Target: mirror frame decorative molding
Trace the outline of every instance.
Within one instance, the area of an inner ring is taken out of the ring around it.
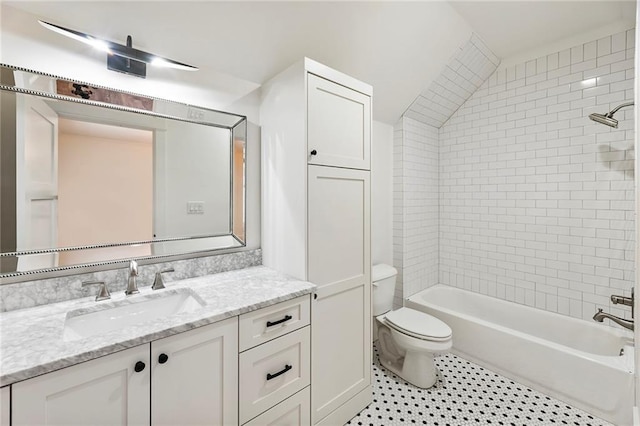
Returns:
[[[58,247],[8,252],[0,252],[0,261],[21,256],[31,256],[77,250],[96,250],[118,247],[131,247],[143,244],[149,244],[153,247],[166,247],[167,253],[142,256],[124,256],[120,258],[112,258],[83,263],[13,272],[0,272],[0,284],[8,284],[92,271],[107,270],[123,266],[132,259],[146,263],[154,263],[155,258],[165,261],[212,255],[246,247],[246,168],[247,118],[241,115],[148,96],[41,72],[17,66],[0,63],[0,91],[37,96],[43,98],[65,101],[155,117],[226,129],[230,131],[230,160],[231,164],[230,177],[229,233],[224,233],[196,236],[157,238],[151,240],[131,241],[69,247]],[[80,95],[60,94],[55,90],[37,90],[16,84],[14,75],[17,71],[57,82],[63,81],[112,94],[135,98],[142,105],[161,105],[164,110],[175,111],[171,114],[155,112],[151,110],[127,106],[118,101],[119,96],[98,100],[85,99]],[[233,143],[237,140],[242,141],[242,183],[243,187],[241,199],[237,199],[234,189]],[[234,208],[242,210],[241,223],[237,223],[238,216],[234,212]],[[186,242],[193,242],[194,249],[181,248]],[[176,247],[174,252],[170,247],[173,243]]]

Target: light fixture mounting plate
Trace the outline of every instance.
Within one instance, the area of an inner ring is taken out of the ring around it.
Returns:
[[[144,62],[131,59],[116,55],[111,54],[107,56],[107,68],[110,70],[120,72],[125,74],[134,76],[142,78],[146,78],[146,63]]]

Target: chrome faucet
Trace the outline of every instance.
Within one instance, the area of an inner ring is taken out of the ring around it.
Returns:
[[[602,308],[599,308],[597,312],[592,319],[598,322],[603,322],[604,319],[607,318],[625,328],[630,330],[634,330],[634,291],[632,287],[631,293],[631,297],[628,297],[616,295],[612,295],[610,299],[613,304],[621,304],[626,306],[630,306],[632,311],[632,319],[630,320],[625,319],[603,312]]]
[[[634,330],[634,320],[629,320],[625,319],[603,312],[602,308],[599,308],[597,313],[593,316],[593,320],[599,322],[603,322],[604,319],[607,318],[625,328],[630,330]]]
[[[138,275],[138,266],[136,260],[131,260],[129,264],[128,275],[128,283],[127,288],[124,295],[130,295],[139,293],[137,286],[136,278]]]

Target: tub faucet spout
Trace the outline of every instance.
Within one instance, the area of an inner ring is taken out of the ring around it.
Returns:
[[[629,320],[625,319],[603,312],[602,308],[599,308],[597,313],[593,316],[593,320],[599,322],[603,322],[604,319],[607,318],[625,328],[630,330],[634,330],[634,320]]]

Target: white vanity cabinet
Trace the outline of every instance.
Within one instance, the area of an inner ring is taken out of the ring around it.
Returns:
[[[14,384],[12,395],[12,425],[177,425],[237,425],[237,357],[237,317],[229,319],[83,363]]]
[[[262,224],[263,264],[298,278],[310,281],[318,286],[311,308],[312,327],[311,334],[311,424],[344,424],[372,401],[371,382],[371,286],[370,245],[370,196],[371,86],[316,62],[305,58],[302,62],[288,68],[263,86],[260,112],[262,128]]]
[[[242,315],[239,321],[240,351],[239,358],[239,400],[240,424],[309,425],[309,387],[311,380],[310,351],[310,296],[306,295],[295,299]]]
[[[236,425],[238,421],[238,343],[237,318],[232,318],[227,320],[155,341],[151,343],[151,424],[156,425]]]
[[[0,426],[37,425],[237,425],[246,423],[252,425],[304,426],[310,424],[310,303],[311,295],[302,296],[168,337],[26,380],[0,389]]]
[[[17,383],[12,385],[12,425],[114,425],[118,424],[137,425],[149,425],[150,382],[149,353],[149,345],[143,345]]]

